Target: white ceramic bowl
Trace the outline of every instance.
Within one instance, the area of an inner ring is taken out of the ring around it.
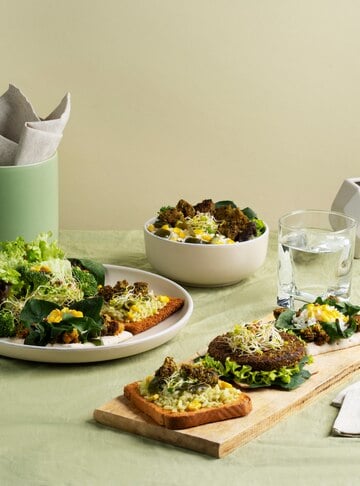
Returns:
[[[162,275],[186,285],[202,287],[213,287],[230,285],[238,282],[248,277],[263,265],[267,254],[269,231],[267,224],[264,233],[259,237],[239,243],[219,245],[186,243],[173,241],[154,235],[146,228],[157,219],[153,218],[144,224],[144,239],[147,258],[152,267]]]

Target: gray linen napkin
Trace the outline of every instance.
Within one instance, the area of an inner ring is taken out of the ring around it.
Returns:
[[[64,129],[69,119],[71,107],[70,98],[70,94],[67,93],[56,108],[44,119],[40,118],[36,113],[29,101],[18,88],[11,84],[8,89],[0,98],[0,166],[9,165],[25,165],[45,160],[53,155],[57,149],[62,138]]]
[[[360,390],[360,381],[358,381],[346,387],[340,391],[332,401],[332,405],[339,408],[342,406],[343,400],[347,393],[352,390]]]
[[[360,437],[360,388],[353,388],[347,392],[342,401],[341,407],[333,425],[332,431],[333,435],[347,437]]]

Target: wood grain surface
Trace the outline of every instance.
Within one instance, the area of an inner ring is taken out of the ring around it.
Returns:
[[[118,396],[94,411],[94,418],[99,423],[125,431],[203,453],[217,458],[221,458],[261,434],[284,418],[300,409],[314,400],[321,394],[343,381],[352,373],[360,368],[360,347],[356,346],[348,349],[339,350],[314,357],[314,363],[305,367],[313,374],[308,381],[295,390],[287,391],[276,389],[268,389],[244,390],[252,399],[253,409],[248,416],[181,430],[170,430],[157,425],[148,417],[135,409],[124,396]]]

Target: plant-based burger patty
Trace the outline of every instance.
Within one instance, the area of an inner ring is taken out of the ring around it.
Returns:
[[[265,371],[269,371],[280,368],[284,366],[290,366],[299,362],[306,354],[305,344],[298,338],[294,335],[284,332],[279,332],[280,335],[283,340],[283,347],[275,349],[267,349],[260,352],[252,353],[244,353],[231,347],[229,340],[229,333],[217,337],[212,340],[208,347],[208,354],[215,359],[225,364],[227,358],[241,365],[249,365],[254,370]]]

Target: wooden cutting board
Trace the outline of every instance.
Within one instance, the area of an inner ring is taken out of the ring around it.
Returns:
[[[122,394],[94,411],[94,417],[97,422],[129,432],[203,453],[217,458],[221,458],[259,435],[287,416],[298,410],[315,399],[321,394],[343,381],[352,373],[360,368],[360,345],[343,350],[339,350],[314,357],[314,363],[305,367],[313,374],[300,388],[290,391],[267,389],[245,390],[252,400],[253,409],[248,416],[181,430],[170,430],[159,426],[144,414],[136,410]]]

